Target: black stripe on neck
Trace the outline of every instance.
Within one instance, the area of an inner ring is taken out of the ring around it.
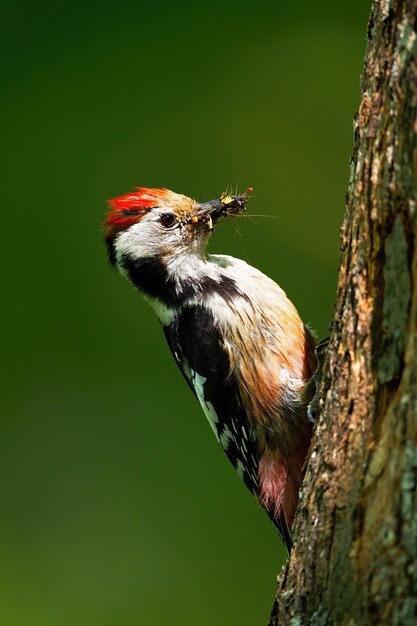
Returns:
[[[178,306],[178,300],[174,282],[169,276],[166,266],[161,260],[155,257],[147,257],[135,260],[130,259],[129,257],[124,255],[120,261],[120,265],[127,273],[132,284],[146,295],[159,300],[169,306]]]
[[[156,257],[149,257],[133,260],[127,256],[123,256],[120,262],[121,267],[126,271],[132,284],[146,295],[159,300],[167,306],[178,308],[195,297],[200,297],[204,294],[215,293],[219,294],[224,300],[229,301],[237,297],[245,297],[240,291],[232,278],[225,276],[221,277],[219,281],[207,276],[202,276],[200,280],[191,279],[174,280],[169,274],[166,266],[162,260]]]

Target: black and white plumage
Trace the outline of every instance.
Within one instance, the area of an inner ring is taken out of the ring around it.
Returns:
[[[183,309],[164,330],[170,348],[183,374],[199,401],[217,439],[222,446],[232,464],[249,489],[256,494],[258,485],[258,456],[252,432],[247,426],[237,386],[233,377],[229,377],[230,363],[215,325],[215,318],[204,306],[196,305]]]
[[[214,224],[222,216],[239,210],[246,198],[242,196],[203,204],[166,190],[140,188],[137,192],[111,200],[111,210],[106,225],[106,238],[111,262],[145,297],[158,315],[172,353],[187,382],[200,403],[214,433],[234,468],[250,490],[259,500],[277,527],[289,551],[292,544],[289,530],[294,515],[312,428],[307,416],[306,384],[315,368],[314,340],[301,321],[295,308],[277,284],[244,261],[223,255],[207,255],[205,249]]]

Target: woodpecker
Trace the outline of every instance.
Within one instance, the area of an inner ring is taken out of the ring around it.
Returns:
[[[295,513],[313,426],[307,410],[312,394],[309,382],[316,367],[314,335],[303,323],[295,307],[280,287],[271,279],[244,261],[227,255],[207,254],[206,247],[215,226],[222,218],[239,214],[243,211],[251,189],[239,196],[223,195],[218,199],[202,203],[164,188],[157,189],[139,187],[134,192],[111,199],[104,229],[109,261],[144,297],[155,311],[177,365],[200,404],[217,439],[238,474],[266,511],[278,530],[289,552],[292,546],[291,526]]]

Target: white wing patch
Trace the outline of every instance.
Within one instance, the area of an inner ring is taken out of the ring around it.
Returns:
[[[222,446],[225,451],[228,449],[229,443],[234,438],[233,434],[229,429],[227,425],[228,424],[225,424],[223,430],[223,431],[220,437],[220,442]]]
[[[246,469],[242,462],[239,460],[238,459],[236,470],[240,478],[243,479]]]
[[[215,410],[211,402],[206,401],[204,395],[204,391],[203,386],[207,379],[196,372],[190,368],[189,371],[189,377],[201,406],[218,441],[219,441],[218,430],[217,426],[219,419]]]
[[[192,385],[205,415],[214,433],[217,440],[228,455],[240,478],[244,480],[249,478],[252,483],[251,490],[256,496],[258,483],[257,468],[258,464],[256,459],[253,454],[249,452],[248,442],[249,444],[248,433],[244,425],[237,424],[235,418],[231,418],[231,430],[225,422],[221,424],[218,416],[212,403],[206,400],[204,394],[204,385],[207,378],[199,374],[191,368],[187,359],[183,358],[182,363],[182,368],[184,373]],[[232,457],[229,456],[232,450]],[[219,430],[221,434],[219,437]]]

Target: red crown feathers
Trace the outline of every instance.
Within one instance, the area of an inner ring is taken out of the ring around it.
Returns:
[[[136,192],[127,194],[108,200],[109,210],[104,226],[107,237],[111,237],[116,233],[129,227],[140,220],[149,209],[156,207],[172,193],[167,189],[163,188],[159,189],[138,187]]]

